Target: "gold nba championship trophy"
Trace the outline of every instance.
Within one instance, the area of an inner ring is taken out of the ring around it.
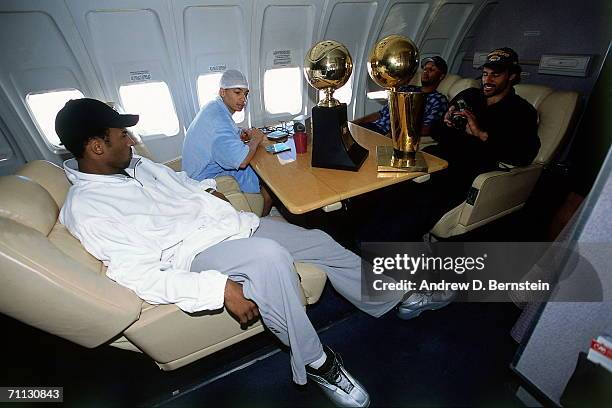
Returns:
[[[309,84],[318,90],[324,90],[325,96],[318,104],[312,108],[312,166],[327,168],[357,171],[368,156],[368,150],[356,143],[348,129],[346,104],[340,102],[333,97],[333,92],[346,83],[352,73],[352,59],[346,47],[337,41],[325,40],[314,45],[306,55],[304,66],[304,73]]]
[[[388,90],[388,99],[390,115],[392,146],[377,146],[377,157],[378,171],[427,171],[427,164],[422,154],[418,150],[420,140],[421,126],[425,102],[425,94],[418,92],[399,92],[398,87],[409,83],[418,68],[419,60],[418,50],[416,46],[410,39],[397,35],[391,35],[380,40],[371,52],[367,66],[369,75],[375,83]]]

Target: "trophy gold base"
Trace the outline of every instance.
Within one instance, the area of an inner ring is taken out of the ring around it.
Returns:
[[[376,150],[377,156],[377,172],[427,172],[428,168],[426,160],[421,152],[397,154],[394,154],[394,150],[392,146],[377,146]]]
[[[313,135],[312,152],[312,166],[316,167],[356,171],[358,171],[368,155],[368,150],[358,144],[353,138],[348,128],[347,119],[346,104],[343,103],[333,107],[326,107],[316,106],[312,108],[312,131]]]

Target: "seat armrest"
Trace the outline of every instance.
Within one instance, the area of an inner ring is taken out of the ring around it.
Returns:
[[[446,238],[457,235],[463,234],[476,228],[521,208],[529,197],[541,173],[543,166],[538,164],[534,164],[527,166],[513,168],[507,171],[493,171],[481,174],[476,177],[465,201],[442,216],[430,231],[435,236],[439,238]]]
[[[421,150],[426,147],[433,145],[437,145],[439,143],[432,138],[433,137],[428,136],[424,136],[420,138],[419,146],[419,150]]]
[[[217,191],[225,195],[235,209],[241,211],[252,212],[251,206],[244,193],[242,193],[240,189],[238,184],[234,178],[230,176],[219,176],[215,178],[217,185]]]
[[[481,174],[474,180],[468,199],[463,207],[460,218],[459,223],[468,227],[498,214],[504,214],[525,203],[532,191],[544,167],[536,163],[528,166],[514,168],[508,171],[493,171]]]
[[[165,165],[175,171],[178,172],[182,171],[182,157],[179,157],[174,159],[163,163]]]

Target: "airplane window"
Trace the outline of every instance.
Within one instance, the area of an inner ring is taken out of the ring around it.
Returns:
[[[353,76],[351,76],[345,84],[340,88],[333,92],[333,97],[342,103],[350,104],[352,97],[352,86]],[[321,99],[325,97],[324,91],[319,91],[319,98]]]
[[[26,96],[26,102],[37,125],[46,141],[51,145],[55,147],[60,147],[60,141],[55,131],[55,119],[57,114],[64,106],[66,102],[72,99],[79,99],[84,97],[83,93],[76,89],[66,89],[68,90],[52,91],[41,93],[31,93]]]
[[[216,98],[219,93],[219,83],[222,73],[214,73],[208,74],[199,75],[197,81],[197,89],[199,105],[200,108],[208,102]],[[236,123],[240,123],[244,121],[245,115],[245,110],[234,113],[233,118]]]
[[[267,70],[264,75],[264,103],[266,111],[271,114],[285,113],[294,114],[299,114],[302,110],[302,80],[303,76],[300,67],[291,67],[287,68],[280,68]]]
[[[140,119],[138,123],[135,127],[137,132],[143,136],[162,134],[168,136],[176,135],[179,131],[179,123],[169,89],[166,83],[161,81],[124,85],[120,86],[119,92],[123,107],[126,112],[140,115]]]

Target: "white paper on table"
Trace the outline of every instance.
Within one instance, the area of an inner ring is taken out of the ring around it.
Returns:
[[[296,160],[296,151],[294,142],[293,138],[288,138],[288,140],[284,143],[289,146],[291,150],[280,153],[276,155],[278,159],[280,164],[283,165],[292,162]]]

